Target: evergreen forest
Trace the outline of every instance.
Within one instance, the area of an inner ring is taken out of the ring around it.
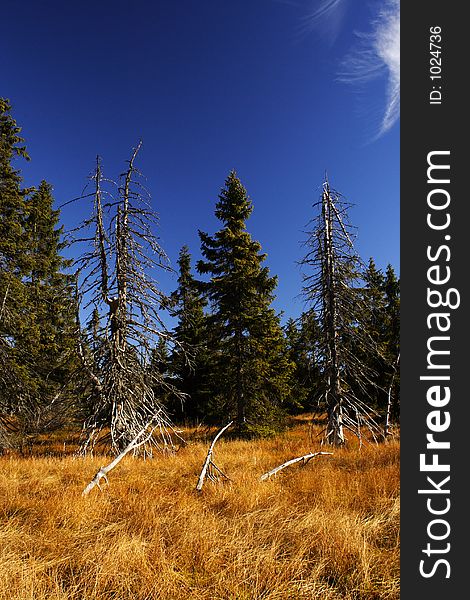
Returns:
[[[399,425],[399,280],[392,264],[380,270],[372,257],[365,260],[356,253],[348,201],[325,179],[320,198],[312,198],[311,222],[304,226],[304,244],[297,249],[304,287],[292,291],[292,297],[303,294],[305,309],[299,317],[286,319],[273,308],[278,280],[266,263],[267,251],[250,233],[250,217],[257,207],[242,183],[243,174],[229,171],[213,204],[218,226],[215,231],[199,231],[200,248],[192,250],[182,238],[179,257],[168,257],[160,242],[159,231],[164,229],[142,184],[138,165],[141,143],[124,158],[125,170],[114,182],[112,173],[104,173],[99,156],[80,202],[88,202],[89,214],[74,230],[65,232],[51,182],[41,181],[33,187],[24,187],[22,168],[30,156],[8,100],[0,98],[0,450],[28,451],[38,440],[63,430],[78,435],[81,454],[99,448],[117,455],[146,431],[145,451],[176,447],[181,426],[222,427],[233,421],[233,436],[240,439],[269,438],[285,429],[293,416],[309,413],[321,426],[322,441],[331,446],[345,445],[349,436],[383,441]],[[174,272],[174,289],[162,289],[158,279],[161,271]]]

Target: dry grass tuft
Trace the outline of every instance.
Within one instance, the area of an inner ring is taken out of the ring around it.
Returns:
[[[293,466],[267,482],[258,482],[261,474],[288,459],[316,450],[308,424],[300,420],[298,426],[275,439],[251,442],[220,440],[215,450],[215,461],[234,481],[215,485],[207,481],[200,495],[194,490],[208,444],[196,440],[173,456],[158,456],[149,461],[127,457],[110,475],[110,484],[82,499],[81,492],[101,464],[109,460],[102,457],[75,459],[71,456],[0,457],[0,600],[189,600],[366,600],[397,600],[399,596],[399,443],[336,450],[333,457],[319,457],[304,467]]]

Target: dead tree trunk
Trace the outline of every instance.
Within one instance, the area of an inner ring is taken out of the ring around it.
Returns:
[[[361,357],[377,355],[377,348],[367,330],[365,317],[368,309],[359,292],[363,263],[355,252],[350,232],[352,228],[347,221],[348,205],[337,192],[331,190],[328,181],[324,182],[321,198],[314,206],[320,208],[310,230],[306,244],[308,251],[301,264],[312,270],[304,275],[304,293],[312,307],[312,316],[318,324],[318,335],[315,341],[318,351],[318,362],[322,375],[322,381],[318,388],[321,394],[319,400],[324,402],[327,418],[324,439],[330,445],[338,446],[345,444],[345,429],[349,430],[362,441],[361,426],[365,425],[375,435],[382,435],[382,429],[375,419],[377,415],[367,404],[363,396],[371,386],[377,385],[374,381],[376,374]]]
[[[399,365],[400,359],[400,354],[399,354],[395,363],[393,366],[393,371],[388,391],[387,405],[383,436],[386,440],[390,434],[390,421],[392,404],[393,400],[392,393],[394,382],[397,370]]]
[[[335,273],[335,260],[333,244],[332,201],[328,183],[326,183],[322,198],[322,213],[324,221],[324,247],[325,265],[323,277],[323,293],[325,305],[325,314],[327,357],[327,395],[328,421],[326,439],[333,445],[341,445],[345,443],[343,427],[343,402],[341,392],[341,386],[338,361],[337,340],[337,306],[336,291],[337,287]]]

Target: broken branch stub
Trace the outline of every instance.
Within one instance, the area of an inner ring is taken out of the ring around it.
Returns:
[[[264,481],[268,479],[273,475],[277,474],[280,471],[289,466],[302,461],[305,464],[315,457],[321,455],[331,455],[334,453],[328,452],[316,452],[314,453],[310,453],[300,457],[292,459],[276,467],[268,472],[263,474],[260,478],[260,481]]]
[[[207,477],[213,481],[216,481],[217,477],[213,470],[214,469],[224,477],[224,478],[229,479],[212,460],[212,455],[215,444],[221,436],[233,423],[233,421],[231,421],[221,429],[217,434],[213,440],[210,446],[205,460],[197,483],[196,490],[200,492],[203,486],[205,478]]]

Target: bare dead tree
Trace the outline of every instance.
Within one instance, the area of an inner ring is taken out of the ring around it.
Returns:
[[[141,175],[134,164],[141,146],[141,141],[133,151],[127,167],[117,184],[103,177],[99,156],[91,180],[94,186],[92,215],[73,232],[75,244],[80,244],[83,249],[75,264],[77,269],[77,320],[80,330],[79,356],[87,379],[87,397],[88,415],[84,424],[83,452],[94,447],[98,440],[109,440],[113,451],[117,454],[121,453],[143,429],[150,420],[159,436],[151,436],[142,447],[148,449],[151,444],[167,448],[172,446],[174,430],[168,415],[158,397],[159,392],[182,395],[154,369],[150,368],[151,352],[159,338],[175,344],[160,315],[161,310],[169,304],[152,274],[162,270],[171,270],[168,260],[152,230],[159,220],[150,207],[150,197],[139,179]],[[88,328],[80,327],[80,317],[83,313],[88,316]],[[104,431],[110,432],[103,438]],[[83,198],[91,196],[84,193]]]
[[[323,440],[332,445],[341,445],[345,443],[344,429],[349,429],[362,441],[361,427],[365,425],[371,431],[374,438],[382,432],[377,421],[378,414],[367,405],[367,387],[374,384],[375,374],[360,357],[379,351],[363,325],[368,308],[358,292],[358,283],[363,265],[353,246],[353,229],[347,219],[350,206],[338,193],[330,189],[329,182],[325,181],[320,202],[313,204],[319,214],[310,222],[306,244],[307,252],[301,263],[307,270],[304,276],[304,294],[319,324],[319,360],[323,383],[320,387],[320,400],[326,407],[328,419]]]
[[[399,366],[400,362],[400,352],[393,366],[392,374],[388,390],[387,399],[387,405],[383,436],[385,440],[390,436],[391,432],[391,424],[390,426],[392,408],[393,400],[393,396],[392,392],[395,380]]]

